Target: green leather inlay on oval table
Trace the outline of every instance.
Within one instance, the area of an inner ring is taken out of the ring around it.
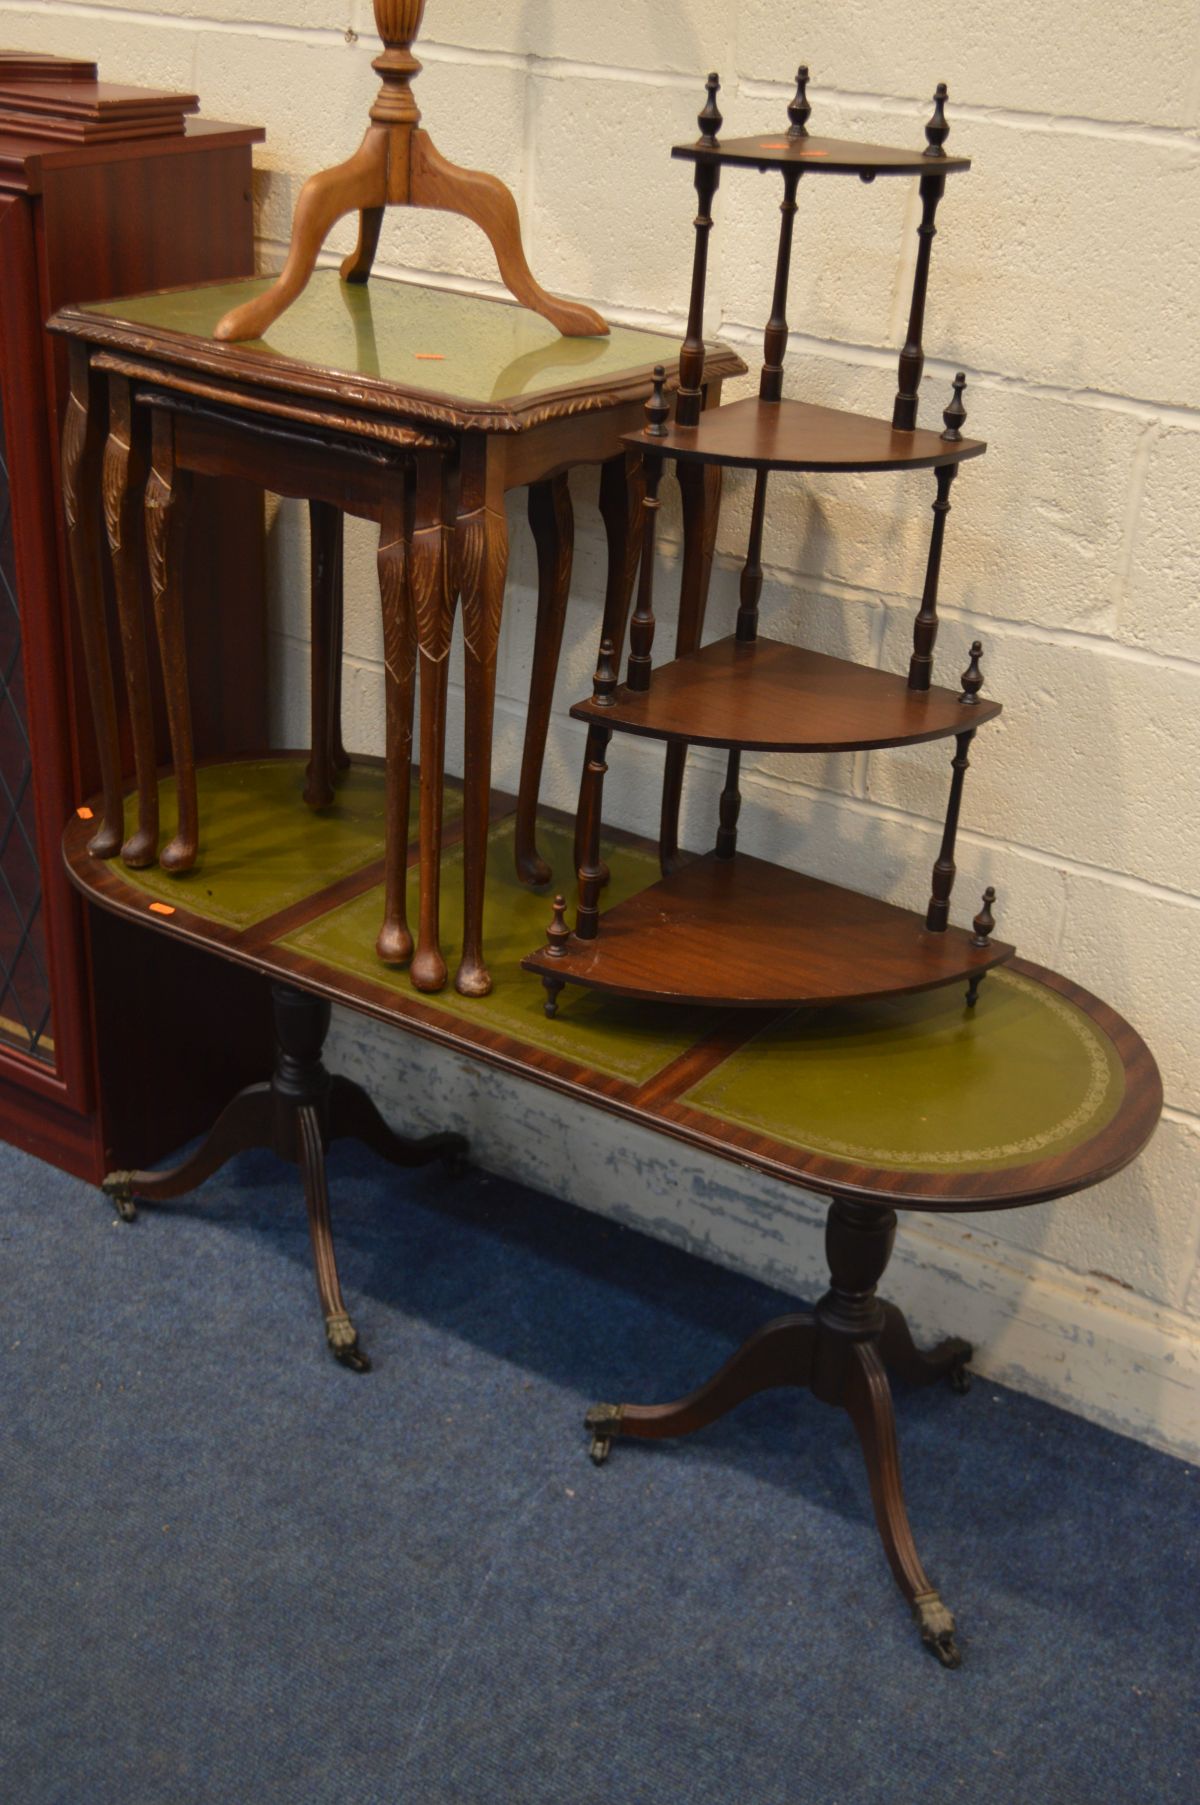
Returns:
[[[543,1011],[545,993],[538,978],[520,969],[520,960],[543,941],[552,910],[549,895],[529,891],[515,876],[513,848],[514,822],[510,816],[490,832],[484,910],[484,947],[493,987],[486,999],[463,998],[449,982],[443,992],[422,996],[422,1002],[632,1083],[643,1083],[692,1046],[715,1018],[715,1012],[696,1008],[654,1008],[570,986],[560,995],[558,1017],[548,1020]],[[413,995],[407,970],[383,967],[373,953],[382,914],[383,890],[375,888],[288,935],[281,943],[323,963]],[[452,978],[461,949],[463,879],[461,847],[443,853],[441,901],[442,947]],[[659,877],[657,858],[635,848],[604,843],[612,877],[604,895],[606,908],[643,888]],[[573,829],[539,821],[538,847],[568,891],[573,862]],[[408,872],[408,921],[416,923],[418,895],[415,869]]]
[[[354,763],[338,782],[334,806],[315,812],[303,800],[306,760],[282,758],[203,766],[197,772],[201,850],[192,871],[174,875],[157,866],[135,872],[119,866],[123,878],[157,899],[189,910],[203,918],[243,930],[382,858],[385,821],[385,783],[382,768]],[[161,846],[173,832],[177,814],[175,779],[165,777],[160,784]],[[462,813],[459,793],[448,790],[445,796],[446,819],[453,822]],[[136,800],[125,799],[126,833],[136,824]],[[416,802],[414,798],[409,837],[416,834]]]
[[[1112,1041],[1088,1016],[1049,987],[1002,968],[987,976],[972,1012],[959,985],[875,1003],[799,1012],[762,1032],[680,1099],[689,1106],[800,1149],[883,1169],[967,1173],[1008,1169],[1069,1151],[1099,1132],[1114,1116],[1124,1096],[1124,1071]]]
[[[377,278],[366,285],[344,284],[335,270],[317,271],[304,291],[272,325],[266,338],[242,343],[236,348],[269,358],[281,357],[322,370],[386,380],[403,392],[443,396],[470,404],[501,403],[578,385],[601,390],[615,377],[663,364],[670,370],[678,365],[680,338],[615,325],[606,337],[568,338],[528,309],[478,297]],[[88,305],[82,312],[211,341],[217,323],[227,311],[263,293],[271,286],[271,278],[254,278]]]

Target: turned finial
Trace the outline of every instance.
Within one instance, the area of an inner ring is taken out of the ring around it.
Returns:
[[[983,654],[982,642],[976,639],[970,647],[969,665],[962,675],[962,692],[959,699],[961,704],[972,705],[977,702],[979,693],[983,686],[983,679],[980,667],[980,661]]]
[[[664,366],[660,365],[654,368],[652,393],[645,404],[646,425],[644,429],[645,436],[651,438],[661,438],[667,436],[667,421],[670,415],[670,406],[665,393],[665,384],[666,378]]]
[[[934,99],[934,112],[925,128],[927,146],[924,155],[930,158],[940,158],[946,155],[944,145],[950,129],[945,117],[945,104],[948,97],[947,85],[943,82],[936,87]]]
[[[618,684],[618,674],[615,657],[615,646],[611,638],[605,637],[601,642],[597,666],[593,681],[593,703],[599,706],[612,706],[614,691]]]
[[[787,108],[790,122],[789,138],[795,139],[807,136],[807,122],[813,110],[807,100],[807,87],[809,79],[809,70],[807,65],[802,65],[798,70],[796,80],[796,95]]]
[[[988,946],[996,924],[992,910],[992,905],[996,899],[996,892],[993,886],[988,886],[983,893],[981,910],[973,919],[974,936],[971,943],[977,947],[983,948]]]
[[[426,0],[374,0],[375,25],[385,48],[371,66],[380,74],[383,84],[369,115],[376,124],[407,124],[415,127],[420,121],[420,112],[411,91],[411,82],[423,67],[412,51],[412,45],[422,26]]]
[[[716,98],[721,86],[719,75],[715,72],[709,74],[706,83],[706,103],[698,118],[700,130],[700,143],[716,148],[723,121]]]
[[[962,400],[967,380],[964,373],[959,371],[954,378],[952,400],[943,411],[945,429],[940,437],[945,441],[958,442],[962,437],[962,427],[968,417]]]
[[[565,897],[561,893],[555,895],[552,906],[553,914],[547,932],[546,957],[561,958],[566,955],[566,945],[572,934],[565,917],[566,905]]]

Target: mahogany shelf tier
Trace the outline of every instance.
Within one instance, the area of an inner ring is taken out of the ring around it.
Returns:
[[[670,423],[661,434],[651,435],[644,429],[626,437],[629,448],[696,463],[795,471],[862,472],[924,469],[958,464],[984,454],[987,442],[963,438],[952,440],[926,429],[900,430],[884,419],[792,399],[773,401],[752,397],[708,409],[695,427]]]
[[[1002,703],[982,699],[966,704],[958,691],[940,687],[915,692],[905,677],[766,638],[743,643],[731,635],[655,669],[649,689],[639,692],[620,685],[608,702],[590,698],[571,707],[573,718],[642,737],[717,747],[796,753],[867,750],[926,742],[970,732],[1001,714]]]
[[[867,182],[878,176],[945,175],[967,171],[971,166],[970,158],[943,155],[933,159],[923,150],[909,150],[856,141],[807,135],[791,139],[785,132],[733,139],[714,144],[701,140],[673,147],[672,157],[697,163],[743,165],[761,170],[799,168],[827,173],[855,174]]]
[[[742,853],[731,859],[708,853],[604,912],[600,935],[587,941],[572,935],[563,947],[531,953],[522,961],[525,970],[626,998],[721,1007],[792,1007],[874,999],[931,989],[960,980],[968,982],[1013,957],[1015,948],[996,940],[979,947],[965,929],[928,930],[922,915]]]

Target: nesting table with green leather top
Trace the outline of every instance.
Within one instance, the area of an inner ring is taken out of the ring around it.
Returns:
[[[676,338],[618,326],[596,338],[563,338],[543,317],[508,303],[389,281],[355,286],[322,269],[261,341],[226,343],[214,337],[222,315],[269,288],[269,278],[222,283],[63,309],[50,324],[70,340],[71,398],[63,441],[64,497],[103,784],[92,852],[183,871],[195,861],[206,826],[195,789],[178,554],[192,475],[234,477],[310,503],[313,517],[313,749],[305,800],[328,807],[346,762],[340,741],[341,519],[346,512],[377,521],[393,834],[380,919],[369,932],[383,962],[406,965],[417,989],[439,991],[449,975],[440,944],[440,786],[428,781],[421,792],[422,877],[415,937],[409,929],[402,877],[415,689],[420,688],[420,764],[427,774],[443,770],[449,657],[459,596],[464,646],[464,926],[454,984],[462,994],[485,995],[490,981],[481,931],[497,654],[508,563],[507,491],[526,486],[539,562],[539,601],[515,853],[527,882],[549,876],[534,837],[534,818],[571,574],[573,526],[567,471],[598,463],[610,561],[603,633],[622,643],[637,563],[641,460],[621,443],[639,424],[655,365],[679,362]],[[150,667],[142,618],[138,549],[143,488],[157,643],[182,806],[175,833],[159,847]],[[700,474],[684,496],[684,558],[693,610],[702,617],[717,521],[710,480]],[[102,490],[120,614],[122,686],[106,636],[97,501]],[[139,817],[126,835],[121,824],[121,717],[127,705],[139,782]],[[723,378],[745,370],[740,357],[718,345],[706,353],[704,387],[715,401]]]
[[[958,1664],[953,1621],[916,1555],[901,1486],[887,1367],[911,1382],[963,1381],[971,1347],[958,1339],[919,1353],[898,1310],[876,1296],[896,1231],[896,1208],[959,1212],[1025,1206],[1086,1189],[1127,1165],[1150,1137],[1161,1109],[1161,1081],[1145,1042],[1113,1010],[1066,979],[1019,959],[986,977],[973,1010],[960,986],[823,1010],[775,1012],[643,1005],[572,989],[550,1021],[519,962],[544,923],[547,902],[520,882],[511,854],[517,818],[513,799],[491,794],[483,919],[493,984],[486,998],[417,994],[403,973],[380,965],[370,943],[385,887],[387,786],[380,761],[356,760],[327,811],[304,810],[305,755],[281,754],[199,767],[198,786],[206,833],[196,865],[182,875],[95,859],[88,851],[94,820],[72,820],[63,847],[74,882],[96,904],[255,968],[273,981],[281,1055],[273,1081],[233,1102],[200,1152],[170,1174],[116,1173],[107,1187],[122,1209],[187,1192],[241,1145],[269,1143],[299,1164],[305,1180],[322,1303],[332,1349],[350,1365],[366,1365],[337,1286],[322,1152],[334,1134],[354,1133],[400,1164],[461,1152],[451,1136],[415,1144],[394,1135],[355,1088],[325,1072],[320,1056],[330,1003],[339,1002],[426,1039],[830,1199],[827,1235],[831,1287],[814,1311],[770,1323],[691,1397],[664,1406],[600,1405],[588,1415],[593,1457],[602,1461],[618,1437],[688,1434],[768,1385],[800,1386],[849,1413],[862,1441],[883,1547],[926,1643],[946,1666]],[[615,901],[645,885],[657,869],[656,847],[615,831],[604,843]],[[445,785],[441,889],[456,901],[465,885],[461,790]],[[543,810],[537,832],[552,865],[570,865],[573,823]],[[174,780],[162,778],[159,805],[167,827],[176,813]],[[409,823],[409,883],[417,881],[417,814]],[[136,797],[126,798],[127,829],[136,821]]]

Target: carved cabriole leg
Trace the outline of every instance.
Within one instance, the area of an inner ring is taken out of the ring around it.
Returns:
[[[191,477],[176,467],[174,452],[174,418],[165,408],[153,409],[151,468],[145,494],[146,541],[178,803],[178,830],[159,856],[164,869],[186,872],[194,864],[198,851],[199,821],[182,596],[182,560],[187,508],[191,491]]]
[[[448,666],[456,595],[452,564],[452,529],[446,518],[446,461],[438,452],[417,453],[414,522],[409,563],[412,601],[416,624],[420,694],[420,897],[418,939],[410,970],[416,989],[433,992],[445,985],[447,971],[440,947],[440,867]]]
[[[412,956],[413,942],[407,919],[406,903],[413,740],[413,711],[416,662],[416,636],[410,585],[408,536],[412,533],[405,476],[398,472],[383,508],[377,563],[381,599],[385,663],[387,796],[384,918],[375,948],[381,961],[400,965]]]
[[[683,513],[683,546],[680,600],[674,656],[686,656],[699,648],[703,634],[719,520],[724,470],[718,465],[699,466],[681,461],[677,466]],[[687,752],[686,743],[671,743],[666,750],[660,830],[660,863],[664,875],[669,875],[679,864],[678,829]],[[715,405],[719,397],[712,396],[708,405]]]
[[[488,442],[483,438],[465,454],[457,542],[462,602],[465,667],[464,826],[464,909],[462,954],[454,985],[462,995],[482,997],[492,989],[483,951],[483,915],[490,805],[492,743],[497,655],[508,563],[508,535],[502,475],[489,463]]]
[[[619,668],[641,552],[641,513],[645,492],[645,472],[641,453],[632,449],[621,456],[608,460],[601,468],[600,509],[607,537],[608,561],[606,593],[600,643],[611,642],[613,667]],[[574,851],[576,871],[584,859],[577,821]]]
[[[412,133],[410,205],[461,214],[479,226],[491,243],[503,283],[520,303],[545,317],[564,336],[606,336],[610,328],[592,308],[551,295],[534,279],[523,249],[519,215],[513,196],[500,180],[491,174],[460,168],[441,155],[426,131],[418,129]]]
[[[313,499],[309,503],[311,564],[311,752],[303,800],[313,809],[328,808],[335,799],[336,772],[349,764],[341,747],[340,705],[343,623],[343,516],[341,510],[327,503]]]
[[[359,212],[358,235],[355,251],[345,258],[340,267],[340,274],[343,281],[358,285],[366,283],[370,275],[377,249],[385,212],[383,206],[363,207]]]
[[[103,470],[104,511],[116,593],[137,788],[137,825],[120,850],[125,865],[136,869],[153,865],[157,859],[159,823],[157,765],[150,672],[143,609],[143,537],[142,510],[147,468],[148,415],[144,408],[134,408],[130,382],[115,374],[109,378],[109,434],[104,453]]]
[[[934,519],[927,562],[927,569],[920,610],[914,625],[914,649],[910,662],[908,688],[918,691],[926,691],[931,687],[933,654],[938,632],[937,604],[946,517],[950,511],[950,491],[957,472],[957,465],[943,465],[936,472],[937,493],[932,508]]]
[[[600,846],[604,779],[607,772],[605,754],[611,735],[611,729],[593,724],[588,730],[587,749],[579,807],[579,820],[583,855],[578,872],[579,890],[576,929],[576,938],[589,941],[597,936],[599,917],[598,903],[604,877],[604,869],[600,856]]]
[[[533,661],[515,825],[515,865],[521,881],[534,887],[548,884],[553,873],[536,848],[536,813],[572,573],[575,521],[566,473],[529,486],[528,515],[537,551],[538,573],[538,606]]]
[[[79,341],[69,342],[70,390],[62,435],[61,472],[64,511],[101,782],[101,816],[87,848],[94,858],[113,858],[121,848],[124,826],[117,705],[106,625],[101,552],[101,527],[98,503],[101,484],[104,384],[90,368],[88,347]]]
[[[941,848],[933,869],[931,895],[926,918],[926,926],[930,931],[941,932],[948,926],[950,901],[956,874],[955,848],[965,776],[969,766],[969,752],[974,736],[973,730],[956,735],[956,753],[952,763],[953,774]]]
[[[939,202],[944,194],[946,177],[941,174],[930,173],[921,177],[919,186],[922,215],[918,231],[918,248],[910,313],[906,341],[899,358],[899,383],[893,411],[893,425],[896,429],[910,431],[916,428],[920,384],[924,365],[923,330],[930,263],[933,239],[936,235],[935,218]]]

